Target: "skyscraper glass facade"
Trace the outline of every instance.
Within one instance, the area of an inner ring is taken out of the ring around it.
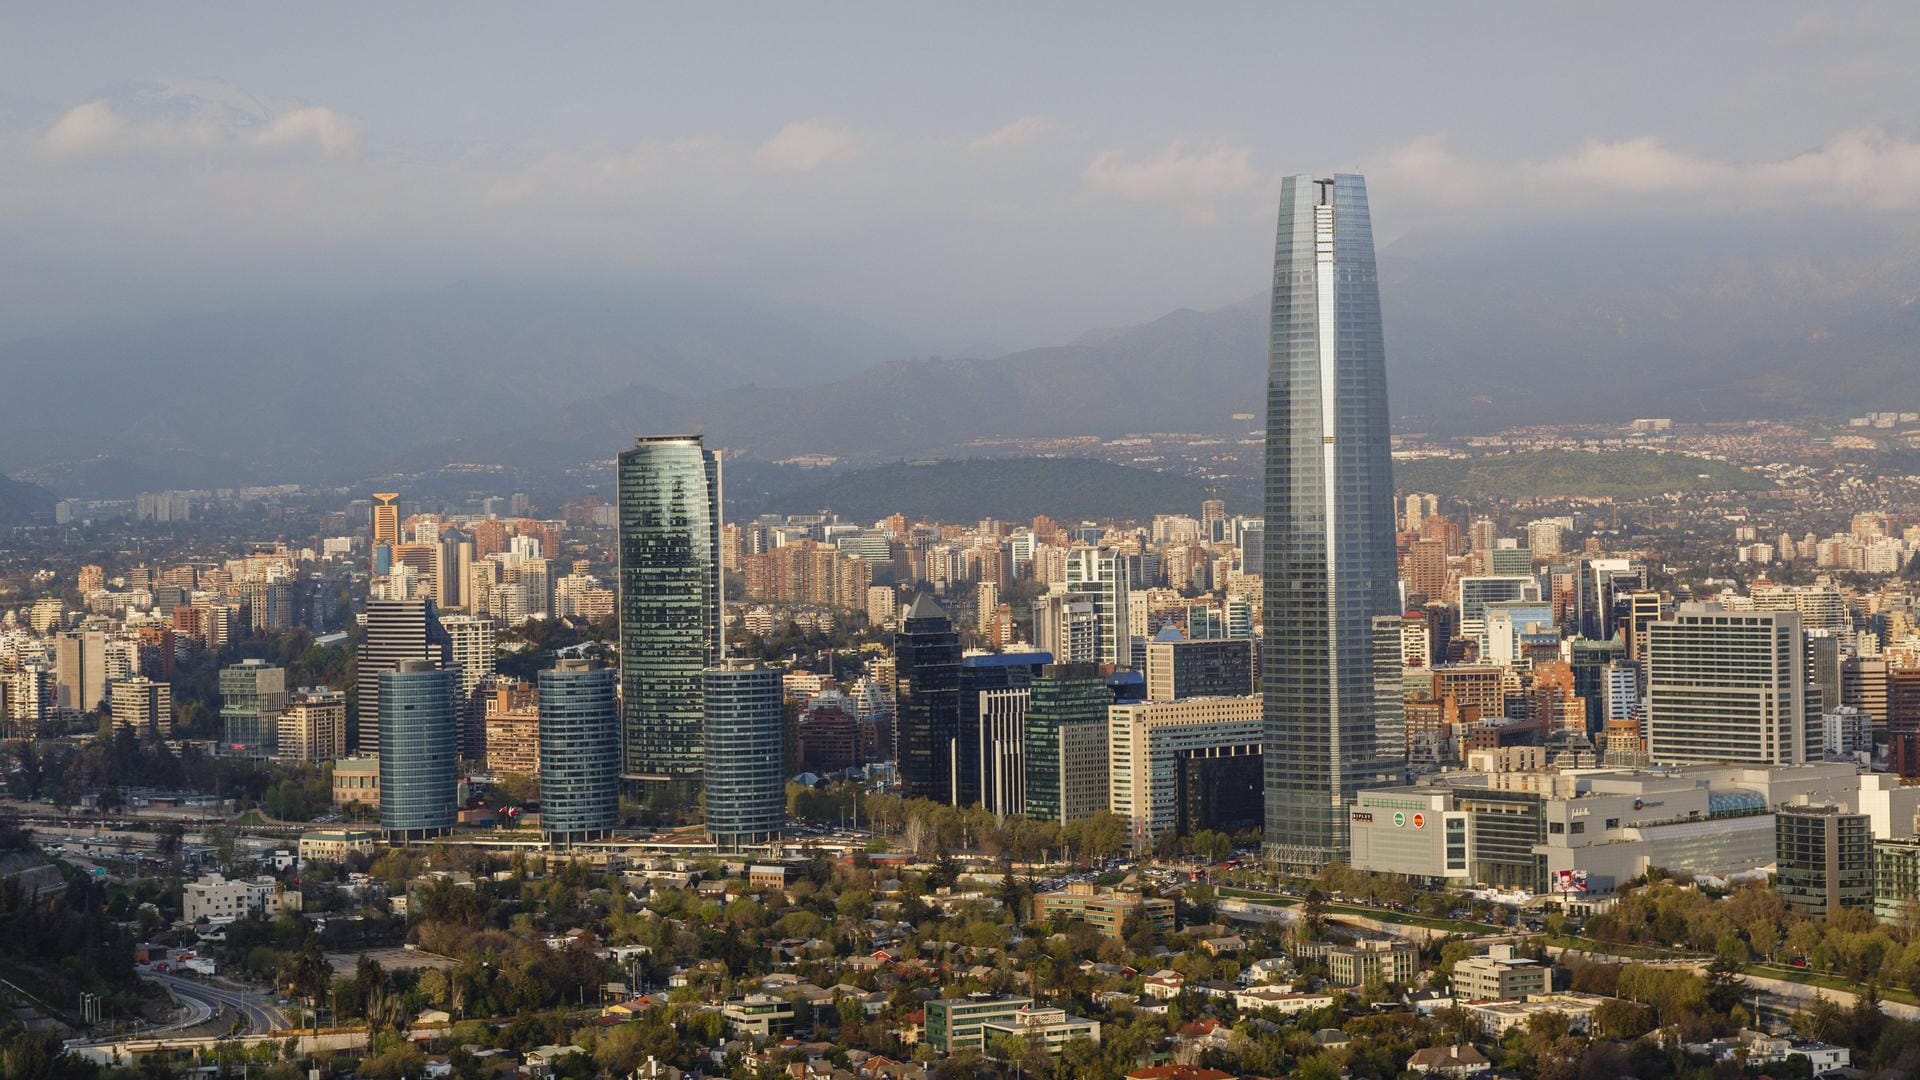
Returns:
[[[250,659],[220,670],[219,681],[224,742],[223,752],[238,755],[261,757],[277,756],[278,718],[286,702],[285,669],[257,659]]]
[[[367,600],[365,615],[366,638],[356,659],[358,695],[357,751],[362,754],[378,753],[380,742],[379,675],[396,669],[402,662],[424,660],[441,667],[450,662],[451,640],[439,620],[436,606],[431,599],[374,599]]]
[[[957,791],[961,648],[949,616],[929,595],[921,594],[909,609],[895,638],[896,700],[897,704],[896,755],[903,796],[952,803]]]
[[[1265,474],[1263,691],[1266,842],[1273,856],[1290,865],[1315,868],[1346,854],[1347,816],[1355,791],[1377,778],[1372,618],[1398,611],[1384,339],[1367,198],[1363,177],[1343,174],[1329,179],[1295,176],[1283,179],[1276,245],[1271,329]]]
[[[1104,732],[1113,695],[1095,664],[1050,664],[1030,683],[1030,698],[1025,718],[1026,744],[1025,814],[1037,820],[1067,821],[1067,789],[1071,784],[1072,763],[1063,759],[1063,728],[1081,725]],[[1104,752],[1100,762],[1104,773]]]
[[[783,834],[785,821],[783,691],[779,672],[757,663],[742,663],[705,670],[703,688],[707,761],[705,780],[707,833],[722,851],[773,842]]]
[[[457,814],[457,673],[422,661],[404,661],[396,669],[379,674],[380,756],[380,822],[390,839],[417,840],[440,835],[453,829]]]
[[[613,672],[586,660],[562,660],[552,669],[539,673],[539,718],[541,829],[553,843],[570,843],[604,837],[618,824],[619,766],[619,724]]]
[[[662,809],[687,809],[696,803],[703,769],[701,674],[721,657],[720,462],[695,436],[642,438],[619,458],[619,596],[622,710],[622,775]]]

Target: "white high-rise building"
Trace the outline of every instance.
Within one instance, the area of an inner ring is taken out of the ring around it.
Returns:
[[[1065,575],[1068,595],[1092,603],[1097,630],[1097,662],[1119,668],[1130,667],[1132,662],[1132,631],[1129,618],[1129,591],[1125,558],[1112,548],[1078,547],[1067,552]],[[1071,662],[1056,656],[1056,662]]]
[[[439,620],[450,638],[450,664],[458,669],[459,716],[461,721],[461,752],[470,758],[479,759],[483,751],[484,710],[477,694],[481,681],[497,672],[497,624],[486,616],[452,615]]]
[[[1679,764],[1716,762],[1784,765],[1807,762],[1810,746],[1818,756],[1819,733],[1810,737],[1805,712],[1806,693],[1805,650],[1799,614],[1791,611],[1727,611],[1713,604],[1686,604],[1670,620],[1653,623],[1649,631],[1646,749],[1655,764]]]
[[[1527,546],[1534,556],[1555,556],[1560,554],[1562,549],[1563,529],[1561,523],[1554,519],[1542,519],[1527,523],[1526,530]]]
[[[1094,605],[1090,600],[1080,599],[1066,593],[1056,592],[1036,598],[1031,605],[1034,641],[1037,648],[1052,654],[1056,663],[1099,663],[1099,626]]]

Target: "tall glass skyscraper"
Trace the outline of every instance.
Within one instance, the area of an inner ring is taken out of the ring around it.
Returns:
[[[1265,842],[1271,854],[1290,867],[1315,868],[1347,855],[1349,806],[1356,792],[1386,773],[1377,763],[1372,619],[1398,611],[1385,355],[1374,251],[1364,179],[1343,173],[1328,180],[1296,175],[1282,180],[1272,301],[1265,478],[1263,695],[1264,699]]]
[[[721,621],[721,472],[718,454],[704,448],[699,436],[643,437],[619,457],[619,594],[622,713],[622,775],[642,798],[665,810],[687,810],[697,803],[702,773],[702,672],[718,663],[723,652]]]
[[[783,834],[785,821],[783,689],[779,671],[754,662],[738,662],[704,671],[705,740],[708,754],[705,781],[707,834],[721,851],[774,842]]]
[[[390,840],[419,840],[444,834],[455,826],[457,815],[457,671],[440,668],[431,661],[407,660],[378,675],[380,734],[380,823]]]
[[[365,603],[365,638],[355,662],[358,693],[357,752],[366,756],[380,751],[381,712],[379,706],[380,674],[394,670],[404,661],[423,660],[440,667],[450,662],[451,640],[438,617],[434,601],[424,598],[402,600],[373,598]]]
[[[585,659],[561,659],[554,668],[539,673],[539,719],[541,827],[551,843],[564,844],[602,838],[618,825],[619,767],[619,725],[613,672]]]
[[[1025,717],[1025,814],[1036,820],[1068,822],[1089,815],[1092,808],[1106,805],[1106,727],[1113,696],[1096,664],[1048,664],[1030,683],[1030,701]],[[1075,753],[1078,748],[1097,749],[1097,753]],[[1085,797],[1096,792],[1098,799]]]
[[[929,594],[921,594],[910,606],[895,637],[896,716],[896,757],[903,796],[952,804],[958,787],[961,646],[948,614]]]

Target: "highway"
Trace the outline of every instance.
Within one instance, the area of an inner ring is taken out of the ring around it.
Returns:
[[[291,1027],[285,1016],[274,1006],[262,1003],[254,994],[214,986],[202,980],[184,978],[170,974],[147,971],[142,975],[162,984],[177,997],[187,1002],[196,1015],[204,1007],[208,1012],[192,1023],[199,1023],[223,1009],[236,1010],[246,1021],[249,1034],[268,1034]]]

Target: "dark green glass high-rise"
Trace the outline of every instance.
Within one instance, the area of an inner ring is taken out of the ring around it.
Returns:
[[[1114,695],[1095,664],[1048,664],[1030,684],[1030,700],[1025,719],[1025,813],[1034,820],[1071,821],[1073,804],[1069,790],[1077,763],[1062,753],[1063,728],[1105,728]]]
[[[1271,328],[1265,475],[1263,643],[1265,842],[1271,856],[1290,867],[1317,868],[1348,853],[1348,810],[1357,791],[1383,775],[1376,754],[1372,619],[1398,612],[1385,354],[1373,241],[1364,178],[1340,173],[1328,180],[1299,175],[1283,179],[1276,245]]]
[[[666,811],[686,811],[697,804],[702,778],[702,673],[722,657],[719,455],[704,448],[699,436],[642,437],[618,458],[619,594],[622,713],[622,777],[644,801]]]

